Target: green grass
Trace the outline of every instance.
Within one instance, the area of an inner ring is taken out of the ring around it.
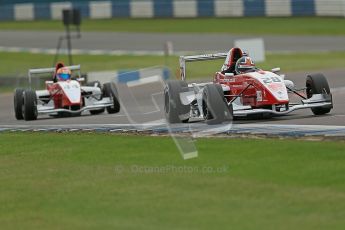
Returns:
[[[267,60],[263,63],[256,63],[259,67],[267,70],[276,67],[281,67],[283,72],[300,71],[298,70],[312,71],[328,69],[334,69],[334,67],[340,67],[344,66],[345,60],[345,52],[334,52],[330,53],[309,53],[287,54],[267,54]],[[73,59],[75,63],[81,64],[83,72],[108,70],[129,69],[135,69],[161,65],[165,65],[165,58],[160,56],[132,56],[128,55],[118,56],[94,55],[75,55]],[[51,66],[54,59],[54,55],[42,54],[14,53],[0,52],[0,58],[1,62],[0,69],[0,76],[13,75],[26,75],[29,68],[43,68]],[[187,78],[212,77],[215,72],[219,70],[225,60],[197,62],[187,64]],[[168,57],[168,65],[172,72],[177,78],[179,73],[178,62],[179,58],[175,56]],[[68,62],[67,56],[61,56],[60,60]]]
[[[143,32],[176,33],[220,33],[243,34],[270,34],[293,35],[345,35],[345,30],[341,29],[345,27],[345,18],[339,18],[304,17],[286,18],[263,18],[222,18],[192,19],[119,19],[97,20],[83,20],[81,30],[84,31]],[[64,29],[61,21],[37,21],[29,22],[0,22],[0,30],[62,30]]]
[[[0,85],[0,95],[4,93],[11,93],[9,92],[13,93],[14,87],[12,86],[4,86]]]
[[[199,153],[199,158],[183,161],[171,138],[103,134],[29,133],[0,133],[0,229],[218,229],[222,228],[241,229],[345,229],[345,199],[345,142],[314,142],[279,140],[227,139],[198,139],[196,143]],[[134,170],[136,166],[145,167],[192,167],[200,171],[180,171],[161,173],[139,173]],[[201,172],[203,167],[227,169],[217,173]],[[123,167],[123,171],[118,173],[119,166]]]

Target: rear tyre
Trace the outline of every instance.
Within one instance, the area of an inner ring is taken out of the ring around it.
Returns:
[[[120,106],[118,92],[115,83],[111,82],[109,83],[105,83],[103,86],[103,96],[105,97],[109,97],[113,104],[112,106],[106,107],[107,112],[110,114],[118,113],[120,110]]]
[[[180,97],[180,93],[189,91],[188,90],[188,85],[185,81],[177,80],[169,80],[166,84],[164,91],[164,98],[165,114],[166,118],[169,123],[186,123],[189,121],[190,105],[183,105],[181,102]]]
[[[15,116],[17,120],[22,120],[24,119],[23,114],[22,108],[23,102],[23,95],[24,89],[18,88],[16,88],[14,94],[14,108]]]
[[[37,99],[36,92],[30,89],[26,90],[25,90],[23,94],[23,99],[22,110],[23,116],[26,121],[32,120],[36,120],[38,115],[37,106]]]
[[[233,114],[232,106],[228,106],[226,100],[225,100],[223,91],[221,85],[217,84],[209,84],[205,86],[203,93],[203,102],[202,106],[205,120],[206,120],[206,123],[211,125],[220,124],[226,121],[228,121],[232,120]]]
[[[98,81],[94,81],[86,83],[86,86],[94,87],[98,87],[101,91],[102,93],[102,87],[100,82]],[[103,108],[95,110],[90,110],[90,114],[92,115],[96,115],[99,114],[104,113],[105,109],[106,108]]]
[[[306,81],[306,92],[307,98],[311,98],[314,94],[326,94],[331,95],[330,90],[330,88],[328,82],[326,78],[323,74],[311,74],[313,75],[308,75]],[[328,106],[326,107],[321,107],[311,108],[312,111],[314,115],[321,115],[329,113],[333,107],[332,106]]]

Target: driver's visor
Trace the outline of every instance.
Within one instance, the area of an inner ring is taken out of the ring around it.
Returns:
[[[66,73],[60,73],[62,74],[57,74],[57,77],[62,80],[69,80],[70,78],[70,74]]]

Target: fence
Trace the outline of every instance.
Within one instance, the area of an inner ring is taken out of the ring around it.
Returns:
[[[40,0],[33,1],[21,0],[0,0],[0,20],[25,20],[48,19],[61,19],[61,10],[67,8],[76,8],[80,9],[83,17],[95,19],[114,18],[170,18],[219,17],[268,16],[288,17],[291,16],[332,16],[345,17],[345,0],[123,0],[101,1],[89,1],[85,0],[73,1],[50,0],[46,1]]]

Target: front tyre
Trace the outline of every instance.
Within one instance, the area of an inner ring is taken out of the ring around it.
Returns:
[[[120,105],[118,93],[115,83],[111,82],[109,83],[105,83],[103,86],[103,96],[105,97],[109,97],[111,102],[114,104],[111,106],[106,107],[107,112],[110,114],[118,113],[120,110]]]
[[[166,118],[169,123],[187,123],[189,119],[190,107],[190,105],[183,105],[181,102],[180,97],[180,93],[187,92],[188,92],[188,85],[185,81],[177,80],[169,80],[166,84],[164,91],[164,106],[165,114]]]
[[[206,123],[211,125],[220,124],[224,122],[232,120],[233,116],[233,113],[232,106],[228,106],[226,101],[224,97],[224,94],[221,85],[217,84],[209,84],[207,85],[206,85],[203,91],[203,103],[202,105],[204,117],[206,121]]]
[[[15,116],[17,120],[23,120],[24,118],[22,109],[23,103],[23,97],[24,89],[18,88],[16,88],[14,94],[14,108]]]
[[[30,89],[23,91],[23,99],[22,110],[23,116],[26,121],[35,120],[36,120],[38,115],[37,106],[37,99],[36,92]]]
[[[312,74],[307,76],[306,83],[306,92],[307,98],[311,98],[314,94],[324,94],[331,95],[330,90],[330,88],[328,82],[326,78],[323,74]],[[314,115],[321,115],[329,113],[333,107],[334,106],[327,106],[325,107],[319,107],[311,108],[312,111]]]

